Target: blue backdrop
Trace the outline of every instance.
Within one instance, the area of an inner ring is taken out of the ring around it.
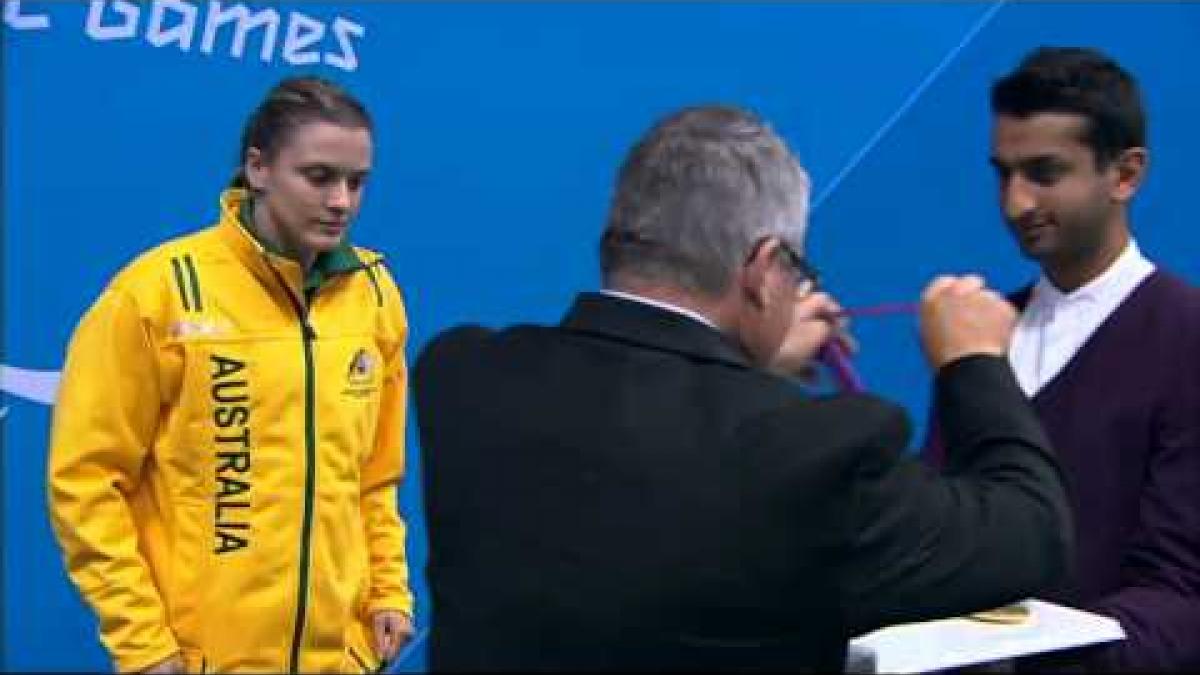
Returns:
[[[378,121],[376,171],[352,239],[386,253],[407,299],[411,323],[410,358],[434,332],[466,319],[489,324],[555,320],[575,292],[598,283],[594,252],[617,164],[649,123],[683,104],[725,102],[749,106],[774,122],[814,177],[816,200],[809,251],[844,304],[911,300],[934,273],[979,271],[1000,288],[1012,288],[1033,275],[1000,225],[988,155],[987,86],[1030,49],[1041,44],[1094,45],[1112,54],[1140,78],[1150,110],[1151,172],[1134,208],[1135,235],[1150,258],[1197,282],[1200,235],[1184,210],[1193,162],[1200,153],[1200,4],[1182,3],[617,3],[525,4],[116,1],[3,3],[4,161],[0,460],[3,464],[3,624],[0,667],[10,670],[103,670],[111,667],[96,639],[94,621],[69,584],[45,514],[44,480],[49,390],[74,324],[113,273],[141,249],[214,220],[217,196],[234,166],[242,120],[272,83],[289,73],[315,72],[337,79],[360,95]],[[869,387],[905,404],[921,424],[928,385],[911,318],[862,319],[855,327],[863,348],[857,361]],[[401,505],[412,527],[408,555],[416,572],[425,560],[414,434],[410,432],[410,473]],[[265,26],[238,34],[235,13],[242,10]],[[419,624],[428,617],[425,587],[417,578]],[[401,669],[423,669],[419,651]]]

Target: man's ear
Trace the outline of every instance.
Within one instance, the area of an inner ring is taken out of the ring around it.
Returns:
[[[1125,149],[1112,163],[1113,181],[1110,193],[1114,201],[1121,203],[1126,203],[1130,201],[1136,192],[1145,176],[1148,164],[1148,153],[1146,149],[1141,147]]]
[[[775,264],[775,258],[778,254],[779,241],[772,236],[756,245],[740,270],[739,279],[743,296],[750,305],[758,309],[765,309],[773,302],[771,288],[779,266]]]
[[[265,157],[261,150],[256,147],[251,147],[247,149],[243,167],[243,175],[252,191],[261,192],[265,189],[270,170]]]

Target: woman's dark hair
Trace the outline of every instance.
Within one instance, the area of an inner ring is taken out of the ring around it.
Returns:
[[[372,122],[364,106],[344,89],[330,81],[317,77],[308,76],[288,78],[275,85],[247,120],[242,136],[237,168],[230,187],[249,188],[242,170],[250,148],[256,148],[269,160],[286,143],[291,133],[303,125],[317,121],[330,123],[349,128],[363,128],[372,131]]]

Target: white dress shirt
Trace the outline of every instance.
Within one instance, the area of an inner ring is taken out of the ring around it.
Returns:
[[[1028,397],[1032,397],[1061,371],[1095,331],[1142,281],[1154,271],[1154,266],[1141,253],[1135,242],[1131,238],[1125,249],[1107,270],[1083,286],[1069,293],[1060,290],[1044,275],[1036,282],[1027,306],[1019,318],[1009,350],[1009,358],[1021,387]]]

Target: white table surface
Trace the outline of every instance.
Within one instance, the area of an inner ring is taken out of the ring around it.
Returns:
[[[1035,599],[1022,601],[1031,611],[1031,617],[1020,624],[996,624],[961,618],[954,618],[886,627],[856,638],[849,643],[846,670],[852,673],[917,673],[1001,660],[1014,657],[1123,639],[1125,635],[1118,622],[1111,618]]]

